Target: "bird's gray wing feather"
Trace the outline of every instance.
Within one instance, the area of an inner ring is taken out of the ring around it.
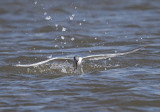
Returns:
[[[31,64],[18,64],[14,66],[21,67],[34,67],[40,65],[41,65],[50,61],[57,60],[73,60],[70,58],[63,58],[59,57],[56,57],[49,59],[39,62]]]
[[[90,56],[83,57],[83,60],[97,60],[110,58],[118,56],[130,54],[135,52],[143,48],[137,48],[139,49],[134,49],[134,50],[122,53],[108,54],[92,55]]]

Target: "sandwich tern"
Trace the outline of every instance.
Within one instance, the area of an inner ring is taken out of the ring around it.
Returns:
[[[64,57],[56,57],[49,59],[48,59],[44,61],[39,62],[31,64],[24,64],[26,65],[18,64],[14,66],[21,67],[34,67],[40,65],[41,65],[50,61],[55,60],[66,60],[64,61],[70,60],[74,62],[75,64],[75,69],[76,69],[81,66],[82,62],[86,60],[99,60],[106,59],[119,56],[124,55],[130,54],[135,52],[143,48],[141,47],[142,48],[138,48],[127,52],[119,53],[109,54],[105,54],[91,55],[83,57],[74,56],[74,58],[72,57],[73,58],[67,57],[68,58]]]

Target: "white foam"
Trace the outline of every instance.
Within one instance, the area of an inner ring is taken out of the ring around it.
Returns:
[[[45,20],[52,20],[51,16],[47,16],[46,15]]]

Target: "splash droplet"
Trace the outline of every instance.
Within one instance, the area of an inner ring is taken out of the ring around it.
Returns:
[[[34,4],[37,5],[37,1],[35,1]]]
[[[72,17],[75,17],[75,14],[72,14]]]
[[[75,39],[76,38],[71,38],[71,41],[74,41]]]
[[[73,15],[69,16],[69,19],[72,20],[74,19],[75,15],[76,14],[71,14]]]
[[[72,15],[71,17],[70,15],[69,18],[72,22],[73,18]]]
[[[48,58],[52,58],[52,55],[48,56],[46,57]]]
[[[62,30],[63,32],[66,31],[66,28],[63,27]]]
[[[46,15],[45,20],[52,20],[51,16],[47,16]]]
[[[64,40],[66,38],[63,36],[61,36],[61,39]]]
[[[47,12],[44,12],[44,15],[47,15]]]
[[[55,45],[55,47],[58,47],[58,45]]]
[[[55,24],[55,27],[58,27],[58,24]]]

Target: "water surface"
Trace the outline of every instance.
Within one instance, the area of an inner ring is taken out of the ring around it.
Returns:
[[[7,0],[3,1],[1,0],[0,3],[0,85],[0,111],[6,112],[11,111],[39,111],[52,111],[60,111],[94,112],[109,112],[121,111],[126,112],[130,111],[143,112],[160,112],[160,57],[160,9],[160,0],[136,0],[132,1],[124,0],[87,0],[89,1],[83,0],[56,0],[52,1],[48,0]],[[24,68],[20,67],[15,67],[16,64],[28,64],[37,62],[54,57],[66,56],[85,56],[95,54],[116,53],[128,51],[139,47],[144,46],[146,47],[134,53],[105,60],[95,61],[85,61],[83,64],[84,73],[82,74],[78,71],[74,71],[74,66],[72,62],[56,61],[52,61],[41,66]]]

